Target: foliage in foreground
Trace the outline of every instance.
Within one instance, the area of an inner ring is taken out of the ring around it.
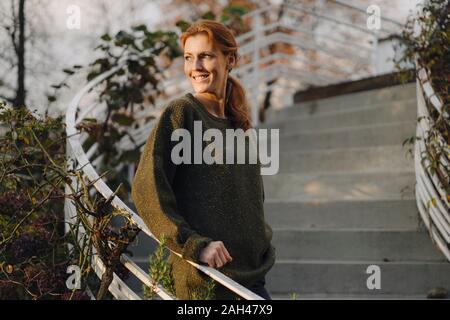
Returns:
[[[158,287],[162,287],[165,291],[174,297],[176,297],[175,283],[172,272],[172,266],[168,261],[168,250],[165,246],[166,238],[163,238],[155,252],[149,256],[149,276],[152,281],[151,287],[143,285],[144,297],[149,300],[153,299],[157,299],[157,293]],[[216,283],[213,279],[209,279],[205,287],[191,293],[190,300],[211,300],[215,298],[215,291]]]
[[[11,109],[0,103],[0,234],[0,299],[89,299],[86,290],[88,286],[96,293],[96,299],[110,298],[107,289],[112,280],[112,273],[116,272],[126,278],[126,273],[119,261],[120,257],[137,235],[138,231],[127,214],[116,210],[110,204],[111,198],[106,200],[98,195],[93,188],[93,182],[82,179],[80,169],[68,167],[65,154],[66,138],[62,118],[42,118],[25,108]],[[80,286],[67,287],[69,275],[66,273],[69,266],[78,266],[80,270]],[[94,256],[100,258],[106,269],[100,281],[95,276],[91,267],[91,261]],[[64,207],[65,201],[73,205],[76,215],[65,225],[64,220]]]
[[[63,218],[65,173],[63,172],[65,164],[65,131],[61,119],[39,119],[25,108],[11,109],[0,103],[0,155],[0,227],[0,299],[45,299],[66,298],[69,293],[65,284],[67,266],[71,264],[68,249],[65,244],[68,240],[64,234]]]

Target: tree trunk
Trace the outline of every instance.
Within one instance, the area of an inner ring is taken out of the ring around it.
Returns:
[[[19,0],[18,17],[19,29],[19,33],[18,42],[16,46],[17,50],[16,52],[18,61],[17,88],[15,102],[15,106],[24,106],[26,97],[25,84],[25,0]]]
[[[101,282],[97,295],[96,300],[104,300],[108,292],[108,289],[113,279],[113,268],[111,267],[106,267],[106,269],[102,276],[101,281]]]

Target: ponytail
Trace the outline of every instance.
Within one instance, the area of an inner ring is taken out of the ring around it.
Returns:
[[[245,94],[245,91],[243,87],[237,79],[229,75],[227,80],[226,99],[226,103],[225,107],[226,111],[231,118],[235,128],[241,128],[245,131],[251,127],[251,118],[250,111]]]

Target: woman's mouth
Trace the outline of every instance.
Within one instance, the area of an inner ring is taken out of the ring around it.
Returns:
[[[202,82],[208,78],[209,76],[209,74],[200,74],[198,75],[192,76],[192,78],[193,78],[195,82]]]

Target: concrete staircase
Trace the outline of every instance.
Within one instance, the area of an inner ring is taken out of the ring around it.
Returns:
[[[298,104],[280,111],[273,111],[267,115],[267,121],[261,128],[280,128],[280,169],[278,175],[264,176],[266,220],[274,229],[273,243],[277,251],[277,262],[267,276],[267,288],[275,299],[289,299],[294,292],[298,299],[335,298],[353,299],[392,298],[426,298],[428,291],[436,287],[450,288],[450,265],[434,245],[420,221],[414,198],[414,161],[401,142],[414,135],[416,116],[415,84],[408,84],[350,94]],[[368,289],[367,280],[370,275],[365,272],[370,265],[379,265],[381,273],[381,289]]]

